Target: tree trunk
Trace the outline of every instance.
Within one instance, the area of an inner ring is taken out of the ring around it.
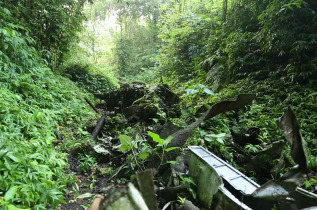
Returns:
[[[223,23],[226,23],[227,19],[227,14],[228,4],[228,0],[223,0]]]

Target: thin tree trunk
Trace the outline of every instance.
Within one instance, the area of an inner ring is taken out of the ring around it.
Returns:
[[[228,4],[228,0],[223,0],[223,23],[226,23],[227,19],[227,14]]]

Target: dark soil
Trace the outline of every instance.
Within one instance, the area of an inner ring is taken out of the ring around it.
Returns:
[[[66,204],[61,204],[60,209],[63,210],[82,210],[89,207],[93,201],[95,196],[99,194],[106,195],[114,189],[120,188],[126,184],[126,182],[117,183],[113,180],[109,180],[109,177],[103,177],[103,176],[90,173],[83,173],[79,168],[80,161],[74,156],[70,154],[68,157],[69,169],[68,167],[67,173],[74,173],[76,176],[76,183],[69,187],[66,194]],[[78,198],[76,197],[87,193],[91,194],[91,196],[84,198]],[[103,163],[99,165],[104,165]]]

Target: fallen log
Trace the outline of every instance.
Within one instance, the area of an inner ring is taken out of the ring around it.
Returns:
[[[97,136],[102,128],[103,127],[106,116],[104,113],[101,118],[99,120],[92,134],[92,138],[95,139],[97,138]]]

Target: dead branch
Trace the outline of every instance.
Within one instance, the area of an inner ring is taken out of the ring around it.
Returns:
[[[103,127],[106,116],[104,113],[101,118],[99,120],[92,134],[92,138],[95,139],[96,139],[97,136],[102,128]]]
[[[92,103],[89,99],[85,97],[84,100],[85,98],[85,100],[91,107],[96,113],[101,114],[102,114]]]

